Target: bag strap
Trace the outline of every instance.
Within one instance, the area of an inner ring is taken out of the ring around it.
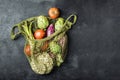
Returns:
[[[13,27],[11,31],[11,36],[10,34],[11,39],[15,39],[17,35],[18,37],[19,33],[20,35],[21,33],[17,25]],[[17,28],[18,32],[15,32]]]
[[[68,21],[72,23],[72,25],[76,23],[77,17],[75,14],[70,15],[67,19],[66,18],[65,25],[67,21],[68,23]],[[73,20],[71,22],[70,20],[73,16]]]

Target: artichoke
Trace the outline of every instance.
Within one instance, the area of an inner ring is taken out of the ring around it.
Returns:
[[[50,46],[50,51],[55,54],[57,53],[61,53],[62,51],[61,50],[61,46],[56,43],[57,42],[52,41],[51,43],[50,41],[49,48]]]
[[[41,16],[37,17],[37,24],[38,28],[42,29],[46,29],[48,27],[49,23],[48,19],[46,19],[48,18],[44,16]]]
[[[62,18],[58,18],[55,24],[55,30],[57,31],[61,29],[63,27],[64,23],[64,19]]]

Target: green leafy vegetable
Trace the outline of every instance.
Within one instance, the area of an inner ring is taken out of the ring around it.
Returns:
[[[56,63],[58,67],[59,65],[60,67],[61,63],[63,63],[63,59],[61,54],[57,54],[56,57]]]
[[[52,43],[51,41],[49,45],[51,52],[53,52],[54,54],[58,53],[61,53],[61,46],[56,43],[57,42],[52,41]]]

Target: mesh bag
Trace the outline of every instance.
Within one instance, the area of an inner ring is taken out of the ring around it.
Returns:
[[[36,29],[38,29],[37,21],[39,16],[30,18],[23,21],[19,23],[14,26],[13,27],[11,33],[11,39],[15,39],[17,38],[19,34],[21,34],[25,37],[26,41],[25,44],[24,49],[28,46],[29,44],[30,48],[30,55],[27,55],[25,51],[25,50],[24,51],[25,54],[28,60],[33,71],[38,74],[46,74],[50,73],[54,66],[59,66],[63,63],[67,52],[67,48],[68,40],[66,32],[67,32],[76,21],[76,15],[71,15],[65,20],[64,21],[63,25],[59,26],[62,27],[49,36],[42,39],[35,39],[33,34]],[[57,18],[56,20],[53,20],[48,17],[47,16],[47,21],[48,19],[49,23],[55,23],[57,22]]]

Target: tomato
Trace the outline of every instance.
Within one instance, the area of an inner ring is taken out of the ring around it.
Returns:
[[[45,34],[45,31],[41,29],[39,29],[35,31],[34,34],[35,39],[40,39],[44,38]]]
[[[30,45],[26,45],[24,49],[25,54],[29,56],[31,56]]]
[[[60,13],[59,9],[54,7],[49,9],[48,13],[51,19],[55,19],[59,17]]]
[[[42,51],[45,51],[48,47],[48,42],[47,40],[41,48]]]

